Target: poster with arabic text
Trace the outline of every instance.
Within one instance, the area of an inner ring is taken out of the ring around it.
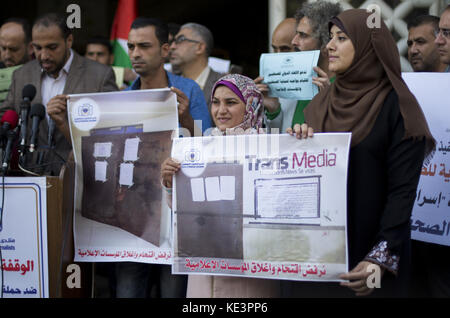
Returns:
[[[170,154],[172,143],[172,136],[178,128],[178,117],[176,95],[168,89],[156,89],[103,93],[70,95],[68,105],[69,119],[76,166],[74,222],[75,262],[132,262],[170,264],[172,255],[171,238],[171,219],[167,202],[159,177],[161,164]]]
[[[5,191],[0,197],[0,205],[3,209],[0,229],[1,268],[0,283],[3,298],[49,298],[49,290],[48,254],[47,243],[47,206],[46,177],[9,177],[4,179],[0,186],[0,192]]]
[[[422,169],[411,219],[411,237],[416,240],[450,246],[450,123],[449,119],[450,107],[450,100],[448,94],[448,90],[450,86],[450,73],[404,73],[403,76],[408,86],[419,102],[425,115],[432,134],[436,141],[436,148],[434,153],[424,164]]]
[[[217,275],[315,281],[339,281],[338,275],[348,271],[346,228],[346,189],[348,157],[351,134],[318,134],[308,140],[299,140],[289,135],[250,135],[175,139],[171,155],[181,163],[181,170],[176,174],[172,204],[174,213],[174,262],[172,270],[177,274]]]

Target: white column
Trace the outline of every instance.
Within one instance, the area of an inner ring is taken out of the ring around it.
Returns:
[[[272,52],[271,41],[273,32],[278,24],[283,20],[285,19],[287,14],[286,11],[286,0],[270,0],[268,1],[269,11],[269,37],[268,35],[269,41],[269,51]]]

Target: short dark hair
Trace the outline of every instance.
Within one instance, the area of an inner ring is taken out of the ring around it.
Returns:
[[[161,45],[168,43],[168,35],[169,33],[167,24],[156,18],[138,17],[133,22],[131,26],[131,29],[137,29],[146,27],[151,26],[155,27],[155,33]]]
[[[113,48],[111,42],[107,37],[101,36],[94,36],[90,38],[89,38],[86,44],[86,46],[90,44],[98,44],[107,47],[109,54],[112,54],[113,52]]]
[[[72,30],[67,26],[67,17],[64,15],[56,13],[47,13],[37,18],[33,25],[33,29],[36,26],[43,26],[48,28],[49,27],[55,25],[61,30],[63,38],[67,40],[68,36],[72,34]]]
[[[4,21],[3,25],[7,23],[15,23],[21,25],[23,29],[25,35],[25,39],[26,43],[32,42],[31,41],[32,39],[31,26],[27,19],[16,17],[11,17],[13,18],[9,18],[5,21]]]
[[[169,34],[174,36],[175,37],[180,30],[181,26],[180,24],[174,23],[168,23],[168,30]]]
[[[420,15],[414,17],[410,20],[408,21],[407,26],[408,31],[409,29],[417,27],[426,24],[430,24],[433,26],[434,30],[438,31],[439,29],[439,24],[440,18],[436,16],[430,15]]]

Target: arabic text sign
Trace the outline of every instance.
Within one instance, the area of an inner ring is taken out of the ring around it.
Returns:
[[[450,126],[447,114],[450,108],[450,100],[448,96],[448,89],[450,85],[450,73],[404,73],[403,76],[410,89],[419,102],[426,117],[431,132],[437,143],[435,152],[429,163],[423,166],[416,196],[411,221],[412,238],[417,240],[445,245],[450,245]]]
[[[0,247],[2,251],[2,268],[4,276],[4,281],[0,283],[3,288],[3,294],[5,298],[49,298],[48,273],[46,202],[46,178],[5,178],[5,198],[3,214],[3,225],[0,231]]]
[[[181,171],[176,174],[172,207],[174,211],[174,259],[173,272],[180,274],[200,274],[257,277],[274,279],[338,281],[338,275],[347,271],[346,206],[346,187],[348,155],[351,134],[316,134],[313,139],[300,140],[288,135],[256,135],[175,139],[171,155],[181,163]]]
[[[147,263],[172,264],[172,248],[170,211],[160,184],[159,173],[161,164],[170,154],[172,133],[178,129],[178,117],[176,95],[168,89],[106,93],[71,95],[68,104],[72,140],[76,165],[74,234],[75,238],[75,261],[86,262],[118,262],[129,261]]]
[[[274,53],[262,54],[260,60],[260,76],[264,76],[264,82],[269,86],[270,90],[269,95],[275,97],[298,100],[311,100],[318,92],[318,87],[312,83],[312,77],[317,75],[312,68],[317,66],[320,50],[312,51],[285,53]]]

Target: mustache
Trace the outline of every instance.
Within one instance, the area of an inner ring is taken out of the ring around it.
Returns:
[[[45,59],[47,60],[42,60],[38,61],[41,63],[39,64],[49,63],[50,64],[55,62],[52,60]]]
[[[134,63],[145,63],[145,61],[140,59],[131,59],[131,62]]]

